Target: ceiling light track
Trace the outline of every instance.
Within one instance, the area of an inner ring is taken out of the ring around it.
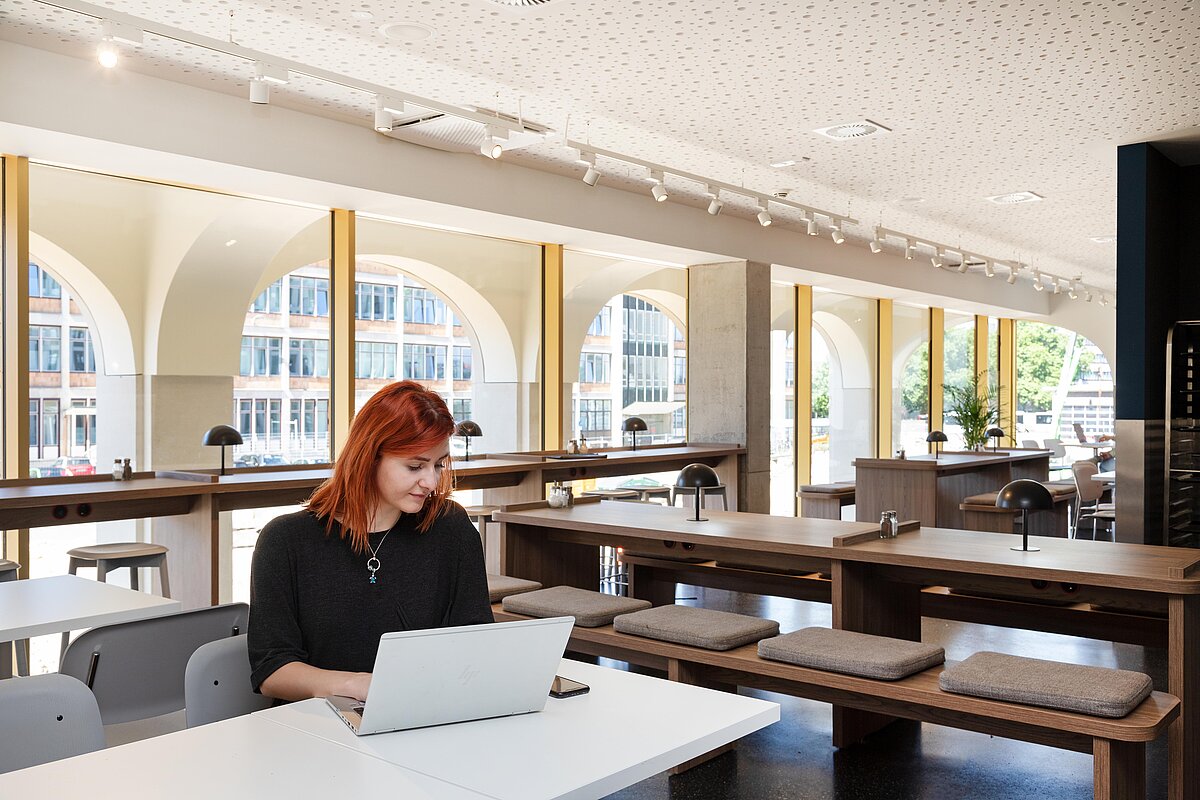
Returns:
[[[396,100],[501,130],[506,134],[498,137],[504,139],[510,133],[523,133],[527,130],[521,123],[422,97],[299,62],[280,57],[235,44],[79,0],[35,0],[40,4],[65,10],[95,19],[123,30],[131,29],[244,60],[251,64],[267,66],[269,72],[265,75],[256,74],[255,79],[268,82],[277,82],[276,77],[289,72],[369,94]]]
[[[834,231],[834,241],[845,236],[840,232],[845,224],[856,224],[857,220],[846,215],[820,209],[797,202],[779,194],[768,196],[750,189],[621,153],[600,148],[587,143],[564,139],[562,144],[579,152],[581,163],[594,164],[595,157],[601,156],[607,159],[643,168],[648,173],[653,196],[659,203],[664,201],[670,196],[664,180],[668,175],[697,184],[711,201],[708,205],[708,213],[716,217],[725,205],[719,198],[721,193],[738,195],[753,201],[756,208],[756,219],[765,228],[773,223],[770,213],[770,206],[784,207],[801,212],[809,224],[808,232],[817,235],[816,218],[820,216],[828,220]]]
[[[870,245],[871,253],[881,253],[888,239],[895,239],[904,242],[903,256],[910,261],[916,256],[919,247],[931,251],[930,261],[935,268],[953,269],[962,275],[968,273],[972,267],[982,266],[987,279],[995,277],[997,266],[1008,270],[1006,281],[1015,285],[1021,272],[1031,268],[1026,264],[984,256],[958,246],[954,246],[915,236],[880,226],[876,227]],[[1031,269],[1033,280],[1031,284],[1035,291],[1042,292],[1050,285],[1053,289],[1052,294],[1061,294],[1063,285],[1068,286],[1067,297],[1073,301],[1081,296],[1089,303],[1095,294],[1105,301],[1101,305],[1111,302],[1108,293],[1094,287],[1085,286],[1079,276],[1069,277],[1055,275],[1040,269]]]

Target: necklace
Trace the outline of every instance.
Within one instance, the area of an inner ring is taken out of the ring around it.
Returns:
[[[367,543],[368,550],[372,553],[370,557],[367,561],[367,569],[371,572],[369,580],[371,584],[377,584],[376,572],[380,569],[381,564],[378,558],[378,553],[391,530],[390,528],[383,536],[377,546],[372,548],[369,541],[369,533]]]

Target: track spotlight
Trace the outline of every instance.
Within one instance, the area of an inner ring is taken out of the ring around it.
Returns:
[[[994,263],[989,259],[984,259],[984,268],[985,276],[990,279],[995,277]]]
[[[941,268],[945,265],[943,249],[939,247],[935,250],[935,255],[931,257],[931,263],[936,268]]]
[[[653,184],[651,191],[652,195],[657,202],[664,202],[668,199],[669,194],[664,185],[664,174],[660,171],[650,170],[650,179]]]
[[[715,216],[719,215],[723,208],[723,203],[720,199],[719,194],[720,190],[706,187],[706,194],[710,199],[707,210],[708,214]]]
[[[1069,284],[1068,291],[1068,295],[1069,299],[1074,300],[1078,299],[1078,294],[1076,290],[1076,280],[1071,280]]]
[[[107,69],[116,67],[120,57],[118,42],[136,47],[143,44],[144,36],[143,31],[133,26],[105,20],[102,24],[102,34],[101,41],[97,49],[97,57],[101,66]]]
[[[589,153],[580,152],[579,162],[588,166],[582,178],[583,182],[589,186],[595,186],[601,177],[601,174],[595,165],[596,161],[596,155]]]
[[[838,245],[843,244],[845,240],[844,232],[842,232],[840,223],[835,223],[831,233],[831,237],[833,242]]]
[[[1044,291],[1045,287],[1040,272],[1035,270],[1034,274],[1035,276],[1033,287],[1036,291],[1040,292]]]
[[[810,215],[807,221],[806,228],[807,234],[811,236],[815,236],[819,235],[819,230],[817,221],[815,215]]]
[[[485,134],[480,147],[480,151],[481,155],[493,159],[499,159],[503,152],[502,138],[506,138],[504,129],[489,125],[485,127]]]
[[[1092,300],[1092,293],[1090,289],[1085,289],[1084,296],[1084,301],[1090,303]]]
[[[905,258],[907,260],[911,260],[915,257],[916,251],[916,244],[910,239],[906,239]]]
[[[1057,295],[1062,293],[1062,289],[1059,278],[1055,277],[1053,280],[1053,294]]]
[[[870,251],[874,254],[879,254],[883,250],[882,244],[878,237],[876,237],[869,243],[869,247]]]
[[[100,65],[107,69],[115,68],[119,60],[119,50],[115,43],[111,37],[105,36],[102,39],[100,44],[97,49],[97,57]]]
[[[767,227],[771,225],[773,221],[768,211],[765,202],[758,206],[757,220],[762,227]]]
[[[1102,306],[1107,306],[1109,301],[1106,295],[1102,293],[1099,299],[1099,304]]]
[[[1009,266],[1009,275],[1005,282],[1011,285],[1016,283],[1018,271],[1018,267],[1014,266]]]
[[[377,97],[374,116],[374,128],[377,132],[384,133],[389,133],[393,130],[394,118],[392,114],[387,108],[387,104],[383,97]]]
[[[264,105],[270,103],[270,84],[263,80],[256,78],[251,78],[249,86],[249,99],[251,103]],[[378,113],[376,119],[376,129],[379,130],[378,123]],[[390,131],[390,122],[387,129]]]
[[[958,269],[959,274],[964,274],[968,272],[971,265],[970,259],[967,254],[963,253],[961,256],[961,260]]]

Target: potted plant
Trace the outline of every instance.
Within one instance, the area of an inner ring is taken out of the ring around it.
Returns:
[[[985,373],[978,373],[971,378],[965,386],[944,385],[945,411],[948,417],[953,417],[961,427],[966,450],[980,450],[987,441],[987,430],[999,423],[1000,411],[996,398],[996,393],[987,385]]]

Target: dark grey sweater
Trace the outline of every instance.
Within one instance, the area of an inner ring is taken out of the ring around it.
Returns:
[[[339,535],[337,523],[328,535],[323,520],[305,510],[276,518],[264,527],[258,539],[252,563],[251,596],[248,644],[252,686],[258,692],[263,681],[283,665],[296,660],[323,669],[372,672],[380,635],[389,632],[494,622],[489,602],[482,549],[478,533],[461,506],[453,503],[425,534],[416,530],[417,516],[404,514],[380,545],[382,533],[370,534],[371,547],[379,547],[377,582],[371,585],[366,553],[358,554]]]

